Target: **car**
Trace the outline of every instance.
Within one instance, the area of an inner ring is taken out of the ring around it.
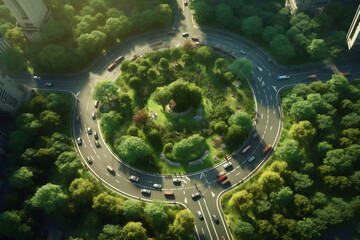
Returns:
[[[151,193],[152,192],[148,189],[141,189],[141,193],[146,195],[150,195]]]
[[[212,217],[215,223],[218,224],[219,222],[219,221],[218,217],[214,214],[213,213]]]
[[[169,198],[173,198],[174,196],[174,192],[172,191],[165,191],[164,194],[165,197]]]
[[[258,138],[259,134],[258,136],[258,133],[254,133],[252,137],[252,139],[254,139]]]
[[[80,122],[81,118],[82,117],[78,116],[76,118],[76,122]]]
[[[181,35],[184,37],[190,36],[189,35],[189,33],[187,32],[185,32]]]
[[[86,159],[89,164],[92,164],[93,162],[91,158],[89,157],[86,158]]]
[[[130,60],[133,61],[135,61],[138,57],[136,54],[132,56]]]
[[[248,160],[249,164],[250,163],[255,160],[255,156],[251,156]]]
[[[112,174],[116,173],[115,172],[113,168],[108,165],[107,168],[108,171]]]
[[[184,5],[187,6],[188,4],[187,0],[186,2],[185,0]]]
[[[97,99],[95,102],[95,108],[98,108],[99,104],[99,101]]]
[[[112,71],[116,66],[116,62],[114,62],[110,64],[107,68],[108,71]]]
[[[95,146],[98,148],[100,148],[100,145],[98,141],[95,141]]]
[[[269,63],[272,63],[272,59],[270,58],[268,58]]]
[[[82,140],[79,136],[79,138],[77,138],[77,144],[80,146],[82,144]]]
[[[133,182],[138,182],[139,181],[139,177],[132,175],[128,178],[128,179]]]
[[[98,136],[97,132],[94,132],[94,137],[97,141],[98,140]]]
[[[218,178],[226,174],[226,173],[227,172],[223,171],[217,174],[217,176]]]
[[[201,196],[199,192],[198,192],[191,194],[192,199],[195,199]]]
[[[286,75],[280,75],[282,76],[278,76],[277,79],[278,80],[285,80],[290,79],[290,76]]]
[[[92,128],[90,127],[87,128],[87,132],[90,136],[92,133]]]
[[[94,111],[92,114],[92,119],[95,120],[96,118]]]
[[[46,83],[45,84],[46,87],[51,87],[52,85],[52,83],[50,82],[48,82]]]
[[[197,214],[199,218],[199,219],[203,219],[203,216],[201,211],[199,210],[198,209]]]
[[[230,162],[228,162],[223,165],[224,169],[227,169],[231,167],[232,165],[232,163]]]
[[[262,71],[263,71],[261,67],[258,67],[259,72],[262,73]]]
[[[240,50],[240,53],[244,55],[246,55],[246,52],[242,50]]]
[[[226,240],[225,236],[222,235],[221,238],[221,240]]]
[[[120,56],[117,58],[116,58],[115,62],[118,63],[122,61],[123,59],[124,61],[124,56],[122,55]]]
[[[182,181],[178,178],[174,178],[173,181],[174,184],[180,184],[181,182]]]
[[[160,184],[153,184],[153,187],[157,189],[161,189],[162,185]]]
[[[35,80],[41,80],[41,77],[36,75],[34,75],[33,78]]]

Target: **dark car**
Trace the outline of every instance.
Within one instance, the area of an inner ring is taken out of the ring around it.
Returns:
[[[96,118],[96,117],[95,113],[92,113],[92,119],[95,120]]]
[[[87,132],[90,136],[92,133],[92,128],[88,127],[90,128],[87,128]]]
[[[86,158],[86,159],[89,164],[92,164],[93,162],[91,158],[89,157]]]
[[[216,214],[212,215],[212,217],[215,223],[218,224],[219,224],[219,220],[217,216],[215,215]]]
[[[100,148],[100,145],[98,141],[95,141],[95,144],[97,148]]]
[[[98,136],[97,132],[94,132],[94,136],[96,140],[98,140]]]
[[[82,143],[82,139],[81,138],[77,138],[77,144],[80,146]]]

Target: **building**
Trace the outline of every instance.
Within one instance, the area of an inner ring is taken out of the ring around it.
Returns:
[[[31,93],[30,94],[30,89],[27,88],[23,85],[17,83],[13,80],[6,76],[4,76],[0,75],[0,116],[8,116],[13,114],[18,108],[23,101],[28,98]]]
[[[51,13],[49,8],[44,4],[43,0],[2,0],[7,6],[16,19],[17,21],[17,25],[25,35],[29,41],[34,42],[41,42],[40,33],[40,28],[41,24],[46,22],[50,17]]]
[[[360,50],[360,33],[359,35],[360,29],[360,3],[359,5],[356,12],[354,17],[347,34],[346,39],[347,44],[349,51],[356,51]]]
[[[315,12],[320,10],[325,6],[331,2],[331,0],[286,0],[285,5],[285,6],[289,7],[292,14],[294,15],[299,12],[306,11],[310,11]]]
[[[11,49],[11,46],[5,37],[0,33],[0,54],[2,54],[6,52],[10,47]]]

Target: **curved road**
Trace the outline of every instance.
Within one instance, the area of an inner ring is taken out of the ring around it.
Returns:
[[[306,76],[316,73],[320,80],[327,81],[335,71],[351,72],[353,76],[360,76],[359,57],[348,58],[335,64],[326,64],[318,63],[288,68],[269,61],[269,56],[260,48],[235,34],[216,29],[200,28],[194,23],[189,6],[184,5],[183,0],[178,0],[179,9],[173,27],[176,31],[176,35],[168,35],[166,30],[157,31],[143,34],[133,37],[115,46],[97,59],[89,69],[75,75],[52,75],[42,76],[42,80],[37,81],[29,80],[29,76],[25,76],[21,74],[12,74],[11,76],[30,87],[50,91],[67,91],[72,93],[77,100],[74,105],[72,133],[79,155],[83,158],[85,165],[94,176],[105,185],[115,191],[127,197],[148,202],[154,199],[159,199],[174,204],[180,204],[192,211],[197,218],[196,212],[200,210],[204,216],[203,220],[197,219],[195,228],[198,239],[220,239],[222,235],[227,239],[232,239],[231,233],[221,209],[220,198],[224,192],[240,184],[250,178],[254,172],[258,170],[272,153],[270,150],[265,156],[261,152],[264,147],[270,143],[275,148],[280,137],[282,125],[282,112],[279,97],[279,91],[284,87],[307,81]],[[244,154],[234,154],[226,160],[232,163],[233,168],[228,169],[227,176],[231,183],[226,189],[217,182],[217,174],[224,170],[222,163],[200,172],[179,176],[171,176],[181,178],[181,184],[175,185],[171,179],[164,176],[150,174],[133,168],[122,162],[112,153],[105,143],[101,135],[98,119],[98,112],[91,97],[93,88],[98,81],[107,80],[114,80],[121,74],[118,67],[111,72],[107,71],[107,66],[115,60],[118,56],[123,55],[128,59],[135,54],[141,54],[161,48],[168,48],[182,45],[184,41],[182,32],[189,32],[189,36],[198,36],[203,43],[210,46],[216,46],[230,53],[235,57],[246,57],[255,64],[253,79],[249,82],[254,93],[256,114],[254,122],[254,128],[249,138],[237,152],[248,145],[252,147]],[[95,146],[95,139],[93,134],[89,135],[86,130],[89,126],[99,134],[100,149]],[[163,194],[167,189],[175,192],[175,197],[171,199],[165,198]],[[141,180],[137,183],[133,183],[128,180],[129,175],[137,175]],[[275,77],[286,74],[290,76],[290,80],[278,81]],[[151,189],[151,195],[147,196],[140,193],[141,188]],[[193,200],[190,195],[199,191],[201,195],[200,199]],[[106,169],[108,165],[114,168],[116,175],[111,175]],[[153,47],[149,46],[154,42],[163,40],[163,45]],[[162,190],[157,190],[152,187],[154,183],[162,184]],[[215,223],[212,218],[213,213],[220,219],[219,225]],[[79,136],[84,141],[80,147],[75,141]],[[51,89],[44,86],[45,82],[51,81],[53,85]],[[249,164],[246,159],[255,155],[255,160]],[[82,117],[80,123],[76,123],[75,118],[78,114]],[[87,156],[93,160],[93,164],[89,165],[86,161]],[[90,117],[93,112],[97,115],[95,121]],[[260,137],[251,138],[256,131]],[[245,51],[246,55],[242,55],[241,51]],[[262,72],[258,71],[258,67],[262,68]]]

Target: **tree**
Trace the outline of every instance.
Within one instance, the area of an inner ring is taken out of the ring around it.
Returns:
[[[260,234],[265,238],[272,239],[276,239],[278,236],[278,234],[276,230],[272,224],[267,220],[258,220],[257,222],[258,230],[259,234]]]
[[[33,114],[29,113],[21,113],[21,114],[17,116],[15,123],[16,127],[21,130],[25,132],[27,134],[31,136],[33,136],[37,134],[39,129],[40,129],[41,125],[39,121]]]
[[[197,1],[192,3],[194,7],[195,11],[195,18],[197,22],[202,23],[206,22],[210,14],[211,10],[209,4],[206,2],[208,1]]]
[[[82,34],[76,39],[78,46],[79,52],[84,56],[95,54],[101,51],[106,41],[106,34],[98,30],[94,30],[90,33],[86,33]]]
[[[257,16],[252,16],[244,19],[242,24],[242,28],[241,28],[244,33],[252,37],[253,36],[260,35],[263,31],[263,23],[261,18]]]
[[[55,129],[53,128],[61,125],[61,122],[59,114],[56,113],[48,110],[44,110],[40,115],[40,121],[44,129]]]
[[[0,61],[3,65],[4,63],[5,68],[7,71],[16,72],[22,72],[26,70],[26,62],[23,51],[19,48],[17,47],[13,47],[11,48],[10,48],[0,56]]]
[[[317,143],[316,150],[317,155],[321,158],[324,158],[326,156],[327,152],[333,149],[332,145],[325,141]]]
[[[319,130],[321,132],[328,132],[332,130],[333,126],[333,124],[332,117],[330,116],[319,114],[317,114],[316,119],[317,130]]]
[[[170,25],[173,18],[173,13],[169,5],[167,4],[159,4],[155,9],[155,14],[156,20],[159,24],[166,25]]]
[[[360,191],[360,171],[355,171],[353,175],[350,178],[353,183],[354,188],[358,191]]]
[[[60,40],[64,37],[65,33],[65,31],[61,24],[59,22],[52,20],[49,21],[41,25],[41,30],[40,32],[41,40],[45,43],[55,42]]]
[[[118,220],[121,215],[123,212],[122,205],[123,207],[123,201],[121,198],[112,196],[105,192],[103,192],[93,198],[93,202],[92,207],[95,211],[105,216],[107,216],[113,219],[114,220]]]
[[[279,158],[288,162],[298,164],[302,159],[301,149],[299,145],[298,141],[290,139],[285,139],[277,149],[276,154]]]
[[[132,121],[133,121],[135,125],[146,125],[146,124],[148,120],[148,116],[144,109],[142,109],[134,113],[133,118],[132,116]]]
[[[141,31],[143,31],[153,25],[155,18],[155,14],[153,10],[151,9],[147,9],[142,12],[134,16],[132,20],[134,26],[140,30]]]
[[[330,86],[330,89],[336,92],[341,99],[346,99],[348,96],[349,91],[350,93],[350,85],[346,77],[339,74],[333,74],[331,79],[328,82]]]
[[[78,205],[80,207],[87,206],[85,205],[91,204],[93,197],[94,197],[95,189],[94,185],[88,179],[80,178],[75,178],[71,183],[69,189],[70,196]]]
[[[176,61],[181,58],[181,53],[180,48],[176,47],[176,48],[171,49],[170,56],[171,58],[176,60]]]
[[[295,171],[293,171],[292,174],[291,179],[294,186],[294,190],[299,193],[307,193],[309,192],[314,181],[309,177],[309,175],[299,173]]]
[[[175,219],[173,223],[173,233],[180,239],[191,239],[193,236],[193,230],[195,226],[195,218],[193,214],[189,211],[185,209],[177,213]]]
[[[227,145],[233,149],[237,148],[238,147],[243,143],[248,135],[248,132],[245,132],[241,126],[237,125],[231,125],[228,129],[226,134],[225,137],[225,141]]]
[[[63,192],[61,188],[61,186],[50,183],[46,183],[48,184],[42,186],[37,190],[35,194],[30,200],[30,204],[34,206],[35,207],[40,208],[44,210],[46,214],[49,214],[60,208],[66,204],[67,200],[67,196]]]
[[[63,46],[51,44],[49,44],[42,48],[38,55],[38,58],[40,62],[41,66],[43,66],[44,70],[48,71],[49,72],[60,72],[64,69],[69,66],[70,61],[69,60],[69,56],[70,56],[68,52]]]
[[[281,188],[276,192],[273,192],[270,194],[271,202],[276,203],[279,207],[280,209],[286,207],[284,206],[288,206],[293,199],[294,196],[292,191],[291,188],[286,186]]]
[[[341,123],[345,128],[359,128],[360,126],[360,115],[354,112],[351,113],[346,115],[342,118]]]
[[[124,216],[129,220],[134,220],[139,219],[142,212],[142,208],[141,204],[137,201],[136,201],[129,199],[125,201],[124,200],[123,206]]]
[[[144,161],[150,156],[151,152],[149,147],[145,142],[145,141],[137,137],[129,136],[122,140],[120,144],[116,147],[116,150],[120,158],[128,162],[129,163],[133,163],[141,161]]]
[[[252,63],[246,58],[236,58],[229,67],[230,72],[238,76],[245,78],[250,79],[252,75],[251,72],[253,71],[254,67]]]
[[[271,213],[271,202],[266,200],[260,200],[257,205],[256,208],[256,213],[258,217],[263,218],[267,218]]]
[[[181,57],[181,61],[185,63],[186,66],[191,60],[191,59],[190,55],[185,53],[185,55],[184,53]]]
[[[160,65],[161,69],[165,71],[169,69],[169,63],[167,59],[165,58],[161,58],[159,62],[159,67]]]
[[[111,99],[110,98],[118,95],[118,88],[115,84],[110,81],[103,81],[99,82],[95,85],[94,90],[92,95],[93,99],[99,100],[99,101],[103,102],[107,102]]]
[[[223,26],[229,25],[231,22],[234,16],[233,17],[233,12],[231,8],[227,5],[223,3],[221,3],[217,5],[215,11],[216,17],[216,21]]]
[[[151,68],[150,68],[147,73],[148,78],[151,80],[156,80],[157,78],[157,73],[155,69]]]
[[[142,86],[143,83],[142,82],[138,77],[134,77],[130,78],[128,83],[130,87],[137,91],[139,91]]]
[[[284,181],[281,177],[279,173],[270,171],[264,171],[266,172],[262,173],[258,181],[259,184],[261,184],[265,192],[269,193],[277,189],[283,185]]]
[[[237,220],[233,222],[233,226],[232,228],[234,232],[234,235],[242,239],[247,239],[252,237],[254,233],[254,229],[252,225],[250,223],[239,220]]]
[[[263,32],[262,33],[262,37],[264,41],[270,43],[274,37],[275,35],[279,34],[278,30],[273,26],[269,26],[265,27]]]
[[[299,218],[303,218],[303,217],[308,215],[313,211],[314,207],[306,196],[298,194],[295,194],[294,197],[295,212],[297,217]]]
[[[332,198],[330,203],[328,205],[321,209],[316,209],[313,213],[318,219],[318,224],[320,224],[325,226],[327,225],[332,226],[338,224],[340,224],[345,221],[349,221],[354,215],[354,213],[350,205],[341,198]]]
[[[309,121],[300,121],[300,122],[293,125],[289,131],[289,135],[296,140],[301,144],[303,144],[303,145],[311,143],[313,139],[316,135],[316,130],[311,124]]]
[[[7,40],[12,45],[10,46],[16,47],[22,49],[23,49],[26,47],[27,43],[27,41],[24,34],[21,32],[19,28],[15,28],[11,29],[8,29],[5,34],[5,36]]]
[[[202,156],[208,147],[205,140],[201,135],[195,134],[178,142],[174,144],[172,152],[172,156],[178,161],[182,162],[186,162],[190,161],[195,160]]]
[[[325,43],[323,39],[313,39],[311,43],[308,47],[307,49],[309,54],[311,55],[313,59],[319,60],[323,60],[327,57],[328,53],[328,50]]]
[[[99,240],[119,240],[123,239],[122,229],[119,225],[115,225],[107,224],[105,225],[104,226],[102,232],[99,234],[98,239]]]
[[[32,187],[34,183],[33,184],[33,179],[34,175],[33,171],[27,167],[22,167],[13,172],[9,179],[9,183],[14,187],[19,189]]]
[[[294,49],[291,44],[289,40],[285,35],[281,34],[276,34],[278,35],[275,35],[270,43],[270,47],[274,50],[279,58],[280,61],[285,62],[290,61],[295,57],[295,53]]]
[[[78,156],[75,152],[63,152],[57,159],[55,163],[55,164],[57,167],[60,174],[66,176],[70,177],[74,177],[78,175],[78,171],[81,166],[82,166],[80,161],[81,161]]]
[[[131,29],[131,23],[129,19],[124,15],[122,15],[116,18],[111,17],[107,19],[106,23],[104,28],[105,28],[107,35],[113,39],[115,39],[119,37],[122,37],[130,33]]]
[[[170,92],[168,88],[166,87],[160,87],[156,89],[156,90],[153,94],[153,98],[155,102],[161,105],[163,109],[164,112],[165,110],[165,108],[168,103],[169,103],[170,99]]]
[[[167,206],[165,202],[158,200],[154,199],[152,204],[146,205],[144,211],[145,215],[149,218],[154,226],[159,227],[163,226],[165,223],[168,216],[167,213]]]
[[[238,111],[234,113],[236,114],[231,115],[228,121],[230,125],[234,125],[232,124],[238,125],[242,127],[243,131],[250,131],[252,127],[252,120],[250,116],[245,112],[242,112]]]
[[[175,102],[175,106],[174,111],[179,112],[185,111],[186,110],[190,107],[194,107],[198,106],[201,102],[202,99],[201,92],[200,88],[194,85],[189,83],[182,80],[178,80],[176,81],[171,83],[168,87],[169,90],[171,95],[171,99]]]
[[[212,55],[213,49],[207,46],[203,46],[199,48],[196,51],[196,57],[198,60],[199,61],[206,64],[206,63],[210,61]]]
[[[229,201],[229,205],[232,209],[241,213],[242,214],[246,215],[246,212],[252,208],[254,204],[253,197],[252,193],[249,193],[245,190],[241,190],[232,195],[232,196]]]
[[[146,234],[146,229],[143,227],[141,222],[128,222],[123,228],[122,233],[123,239],[126,240],[147,240],[148,238]]]
[[[218,58],[215,62],[214,66],[214,70],[215,72],[219,71],[220,73],[224,73],[223,72],[225,68],[225,60],[222,58]]]
[[[114,135],[114,134],[118,129],[122,121],[122,116],[118,113],[114,111],[110,111],[109,113],[103,113],[101,119],[100,118],[100,123],[101,129],[105,137],[105,139],[111,139]]]
[[[306,218],[303,220],[298,221],[297,226],[297,228],[301,237],[302,240],[306,240],[317,239],[320,237],[320,233],[318,232],[316,223],[310,218]]]
[[[344,149],[333,149],[335,150],[328,151],[324,160],[324,164],[329,165],[331,168],[332,172],[339,174],[347,174],[351,172],[353,168],[351,158],[346,154]]]
[[[310,121],[314,119],[316,115],[315,111],[311,103],[307,101],[298,101],[293,104],[291,108],[290,113],[291,118],[295,121],[308,120]]]
[[[327,202],[328,202],[325,194],[321,192],[316,192],[311,199],[312,204],[317,208],[320,208],[326,206]]]
[[[21,239],[32,239],[33,235],[33,233],[30,227],[26,223],[22,223],[22,220],[20,215],[19,214],[23,215],[25,214],[20,212],[14,211],[6,211],[1,213],[0,214],[0,234],[10,239],[20,240]]]

